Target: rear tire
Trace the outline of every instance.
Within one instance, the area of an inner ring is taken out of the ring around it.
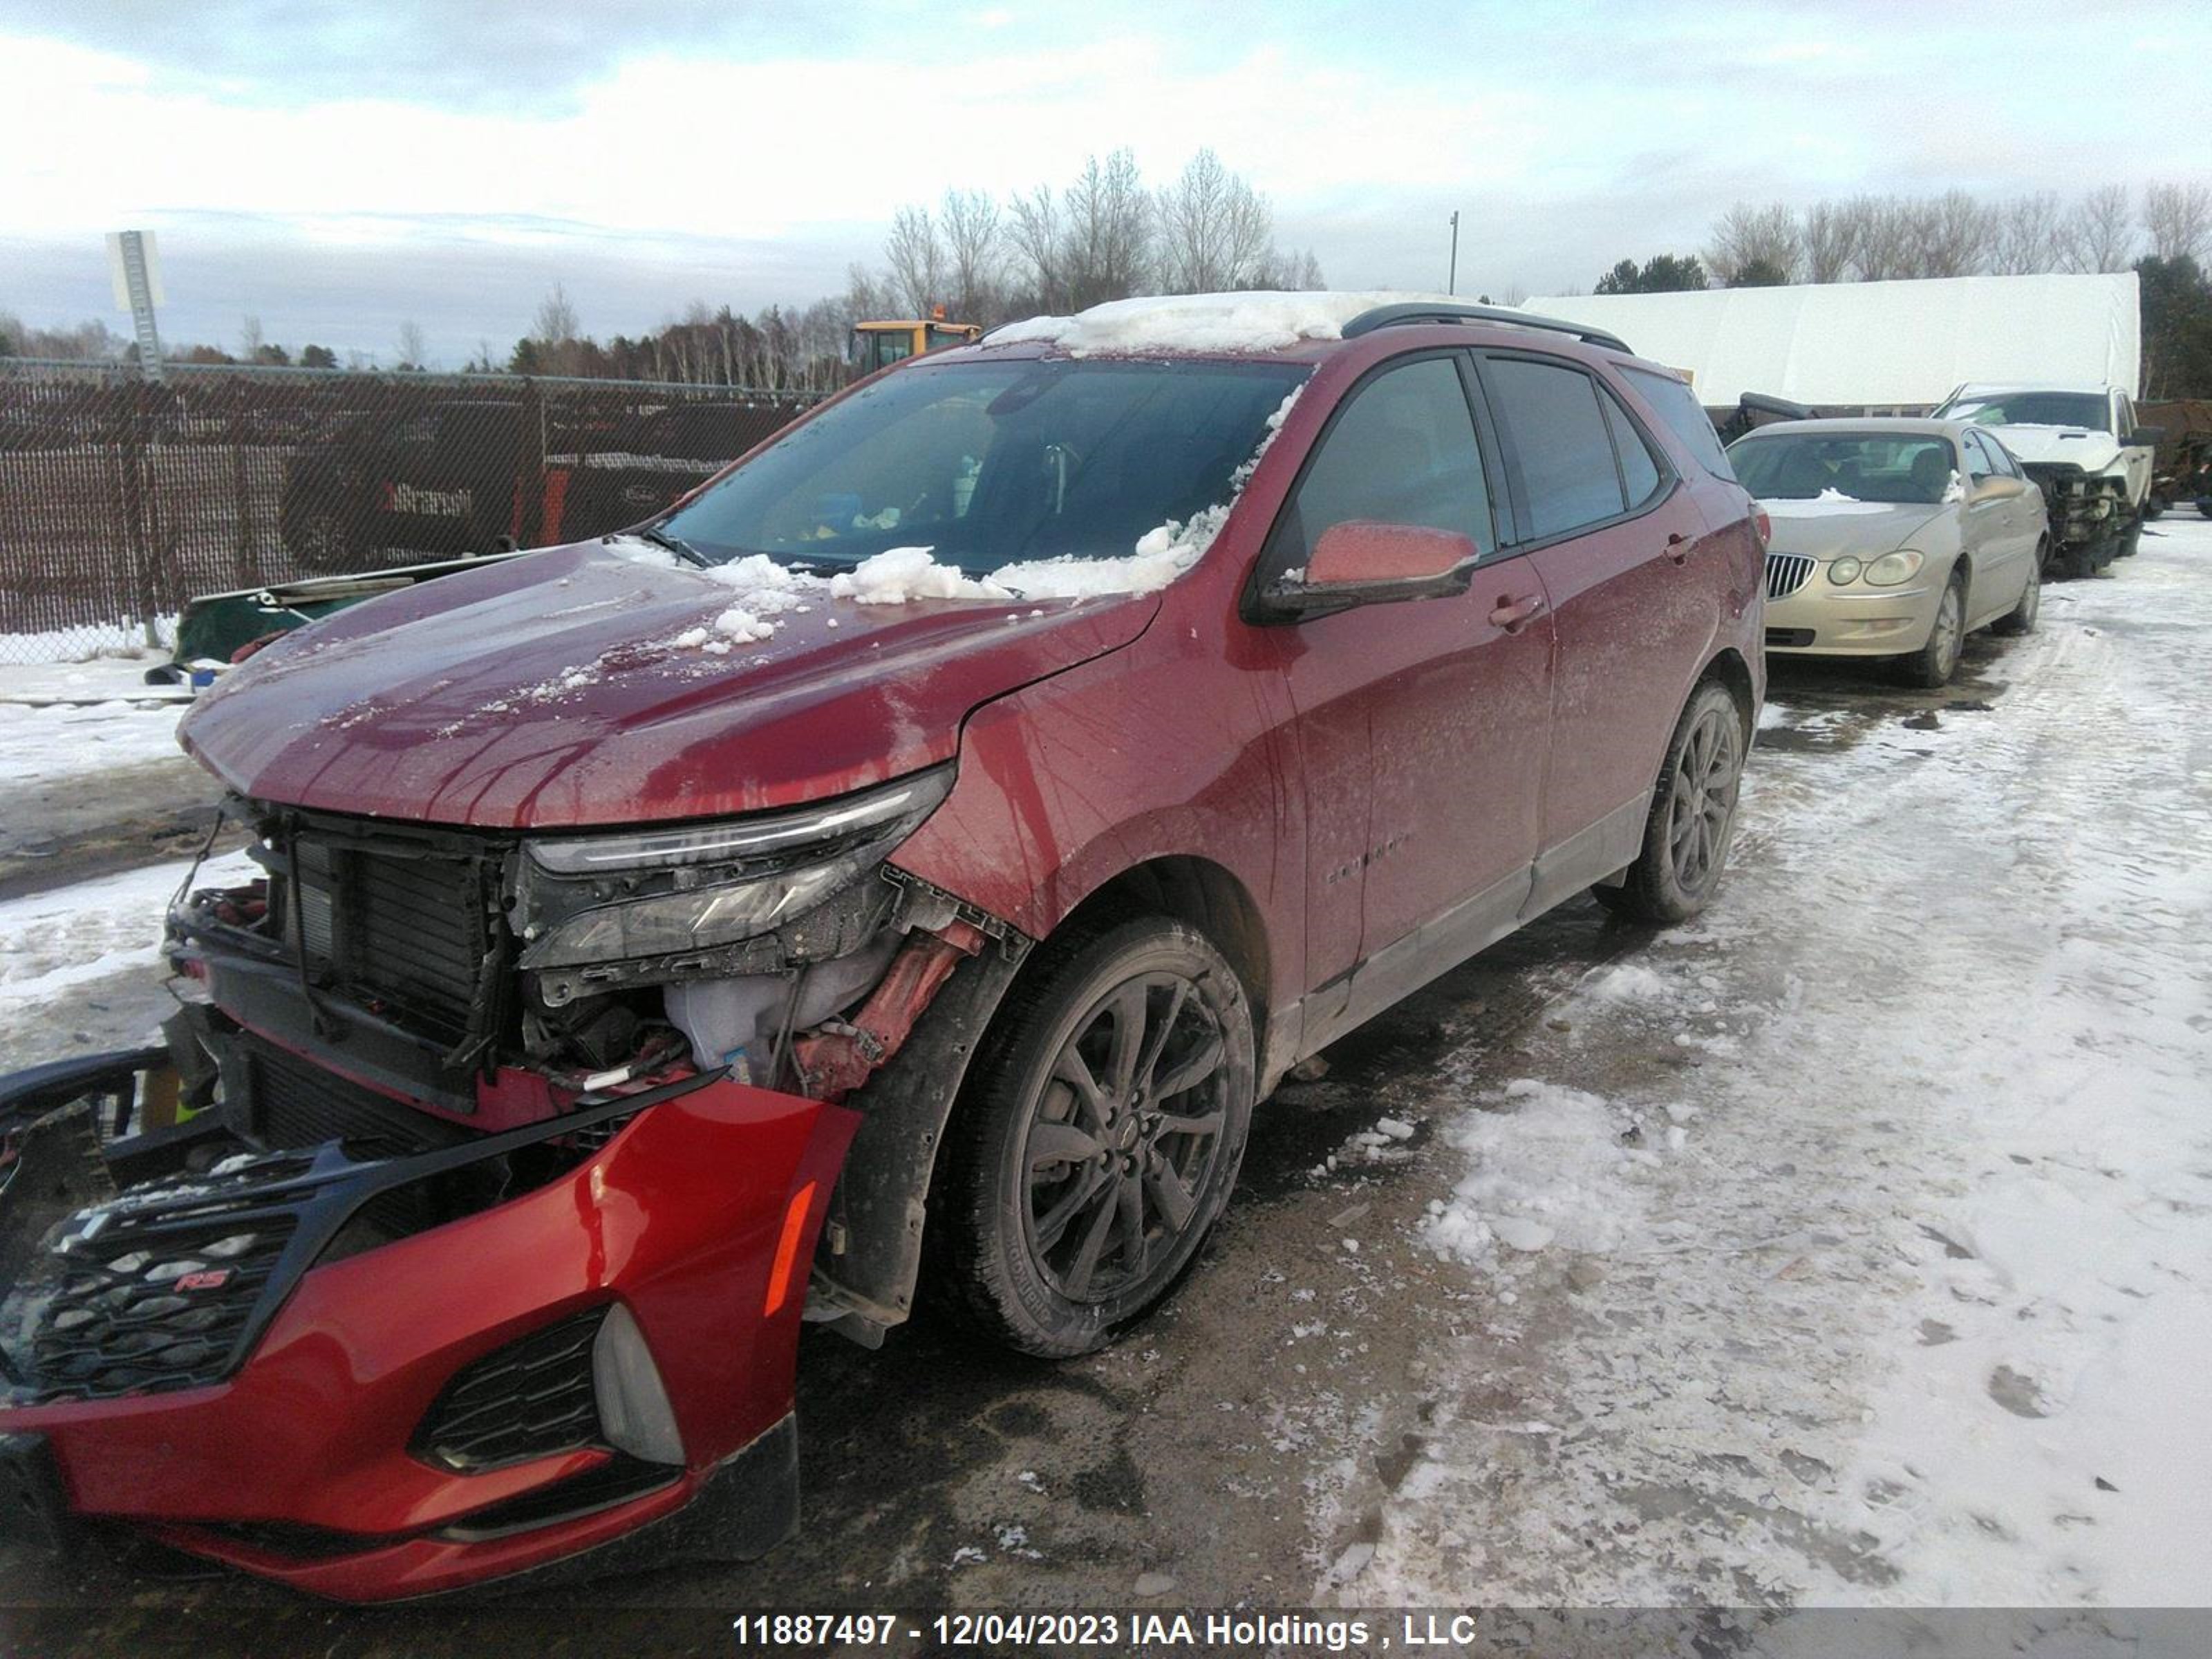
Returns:
[[[2027,635],[2034,630],[2039,613],[2040,575],[2032,572],[2020,600],[2014,608],[1993,624],[1993,631],[2002,635],[2014,636]],[[2046,553],[2045,547],[2038,546],[2037,557],[2039,570]]]
[[[2143,529],[2144,520],[2142,515],[2139,514],[2119,533],[2113,554],[2115,559],[2132,556],[2137,552]]]
[[[1734,828],[1746,744],[1743,715],[1726,686],[1707,679],[1692,694],[1669,742],[1655,787],[1641,850],[1620,887],[1593,887],[1592,895],[1608,910],[1644,921],[1665,924],[1684,921],[1701,911],[1717,888]]]
[[[951,1316],[983,1338],[1036,1357],[1065,1358],[1095,1351],[1170,1293],[1224,1207],[1241,1163],[1255,1094],[1255,1039],[1248,998],[1235,972],[1205,936],[1178,921],[1146,917],[1088,928],[1047,944],[1014,987],[979,1047],[945,1146],[927,1229],[933,1289]]]
[[[1948,684],[1955,672],[1963,647],[1966,629],[1967,578],[1966,571],[1954,564],[1927,640],[1920,650],[1899,659],[1899,672],[1908,684],[1933,690]]]

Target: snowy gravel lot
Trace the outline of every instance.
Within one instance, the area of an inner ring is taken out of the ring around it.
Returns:
[[[753,1568],[678,1567],[608,1589],[541,1593],[545,1606],[1127,1605],[1140,1581],[1184,1604],[2179,1606],[2212,1601],[2212,732],[2203,661],[2212,634],[2212,523],[2169,518],[2108,578],[2046,589],[2041,632],[2022,641],[1978,638],[1948,691],[1906,693],[1865,672],[1791,665],[1777,672],[1727,884],[1706,918],[1660,933],[1625,927],[1579,900],[1336,1046],[1327,1077],[1290,1085],[1257,1118],[1245,1186],[1207,1260],[1165,1313],[1095,1360],[1046,1368],[976,1353],[921,1322],[872,1356],[811,1334],[799,1379],[809,1508],[800,1538]],[[91,1651],[240,1620],[340,1652],[460,1629],[466,1606],[354,1621],[236,1579],[158,1585],[0,1552],[8,1600],[72,1610],[41,1627],[52,1650]],[[80,1000],[151,946],[127,911],[173,875],[154,870],[0,907],[0,1064],[25,1061],[41,1028],[132,1042]],[[546,1650],[475,1625],[484,1650]]]

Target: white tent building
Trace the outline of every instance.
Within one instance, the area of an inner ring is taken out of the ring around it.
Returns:
[[[2137,277],[2124,274],[1993,276],[1615,295],[1574,295],[1528,300],[1525,309],[1606,329],[1621,337],[1639,355],[1686,372],[1702,403],[1712,409],[1733,404],[1745,391],[1766,393],[1827,409],[1924,413],[1963,381],[2139,386],[2141,327]]]

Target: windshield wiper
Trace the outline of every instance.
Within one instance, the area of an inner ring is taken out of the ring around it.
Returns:
[[[655,545],[672,552],[702,568],[712,568],[714,562],[690,544],[654,526],[649,526],[630,532]]]

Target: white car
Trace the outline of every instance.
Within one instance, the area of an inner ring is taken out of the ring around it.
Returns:
[[[1931,418],[1960,420],[2000,431],[2005,447],[2044,492],[2051,521],[2052,574],[2084,576],[2137,550],[2160,429],[2137,426],[2130,396],[2112,386],[2032,386],[1968,383],[1957,388]]]

